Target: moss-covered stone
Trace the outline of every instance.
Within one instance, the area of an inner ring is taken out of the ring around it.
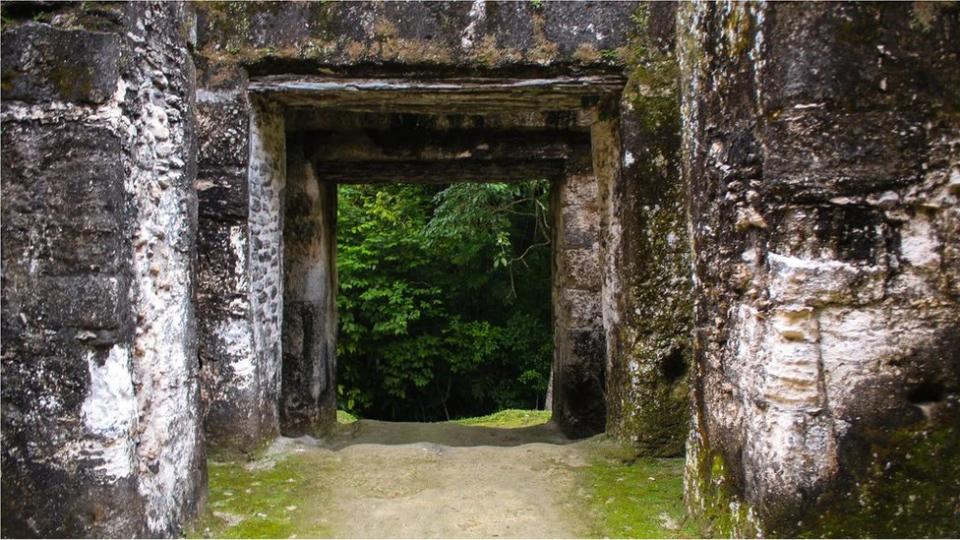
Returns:
[[[623,160],[619,189],[612,190],[620,200],[621,215],[615,217],[622,228],[619,250],[623,258],[621,321],[610,340],[613,344],[611,377],[607,388],[612,411],[607,430],[621,439],[628,440],[644,455],[673,456],[682,454],[687,431],[692,303],[684,192],[679,177],[680,118],[679,101],[679,72],[672,46],[672,33],[658,33],[653,22],[672,17],[668,8],[643,4],[633,13],[634,35],[625,54],[629,76],[621,100],[620,134]]]
[[[686,494],[688,512],[703,524],[707,536],[739,538],[755,537],[759,535],[758,525],[752,507],[739,497],[735,482],[729,472],[724,458],[718,453],[700,449],[697,460],[691,464],[688,459],[687,467]],[[692,500],[696,500],[695,504],[690,504]],[[691,497],[691,490],[696,493]]]
[[[867,452],[867,463],[848,469],[850,476],[819,498],[812,509],[800,519],[795,529],[791,526],[785,530],[799,530],[804,537],[960,537],[960,458],[960,434],[955,425],[932,426],[922,423],[917,425],[900,428],[892,432],[878,431],[868,434],[872,439]]]

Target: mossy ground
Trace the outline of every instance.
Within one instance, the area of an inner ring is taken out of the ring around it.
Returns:
[[[501,428],[520,428],[543,424],[549,421],[551,417],[551,411],[533,410],[525,410],[509,409],[494,413],[486,416],[454,420],[453,422],[462,425]]]
[[[295,454],[282,456],[275,463],[268,457],[249,462],[208,462],[209,497],[205,513],[185,532],[188,538],[286,538],[295,536],[308,537],[330,536],[322,523],[317,521],[317,510],[325,507],[325,492],[323,484],[323,469],[330,465],[316,462],[314,458]]]
[[[357,417],[347,412],[342,410],[338,410],[336,417],[338,423],[343,424],[349,424],[357,421],[358,419]]]
[[[689,538],[702,536],[705,530],[702,523],[686,515],[683,499],[684,458],[636,458],[633,450],[616,444],[608,440],[601,439],[592,452],[593,462],[584,470],[582,481],[590,502],[593,526],[588,536],[611,538]]]

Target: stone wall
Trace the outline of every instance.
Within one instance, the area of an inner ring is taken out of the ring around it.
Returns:
[[[262,436],[275,436],[279,422],[279,407],[281,376],[281,331],[283,303],[283,213],[285,201],[286,161],[284,119],[280,108],[261,100],[254,99],[253,115],[251,119],[248,174],[249,204],[249,271],[256,388],[255,413],[258,418]]]
[[[244,91],[233,88],[201,89],[197,93],[197,119],[200,140],[196,186],[199,200],[198,262],[198,284],[197,299],[202,402],[207,443],[213,448],[244,451],[254,448],[266,437],[275,434],[275,430],[262,434],[256,406],[257,400],[249,273],[249,192],[247,171],[251,106]]]
[[[4,3],[2,83],[2,535],[173,535],[204,499],[204,428],[213,448],[250,453],[279,433],[281,413],[296,434],[333,422],[333,221],[339,156],[311,165],[287,145],[288,120],[306,130],[337,99],[354,136],[395,113],[431,115],[431,122],[463,122],[514,142],[460,148],[441,133],[428,141],[434,160],[375,149],[351,168],[392,181],[399,157],[409,179],[455,171],[472,176],[522,169],[564,176],[555,189],[556,420],[573,436],[606,429],[648,455],[677,455],[688,423],[686,492],[690,508],[712,517],[720,532],[773,535],[958,535],[960,366],[960,216],[959,9],[953,4],[673,4],[474,1],[470,3]],[[546,139],[570,128],[580,137],[592,122],[593,164]],[[281,333],[287,360],[281,390]]]
[[[960,9],[945,4],[819,4],[683,4],[678,20],[678,43],[683,75],[684,174],[690,193],[691,239],[695,255],[695,365],[694,419],[688,446],[688,504],[736,534],[860,536],[956,536],[960,528],[960,438],[960,310],[958,305],[960,145],[958,34]]]
[[[205,128],[200,157],[200,329],[207,431],[212,447],[249,452],[277,432],[276,421],[259,413],[277,405],[269,398],[273,380],[254,373],[277,366],[275,352],[262,349],[274,342],[255,339],[259,328],[275,328],[272,285],[257,293],[251,276],[258,264],[274,274],[282,268],[274,253],[251,254],[272,244],[255,245],[253,212],[259,203],[243,175],[254,168],[241,149],[255,142],[250,135],[251,93],[287,108],[286,118],[295,123],[307,122],[335,98],[352,111],[382,112],[395,105],[398,112],[462,112],[500,115],[506,106],[537,113],[553,122],[565,115],[539,113],[545,105],[565,109],[594,106],[589,97],[570,92],[583,84],[568,77],[619,72],[637,3],[587,2],[575,7],[565,3],[480,2],[344,3],[277,2],[196,4],[201,128]],[[300,322],[283,329],[291,363],[283,367],[285,411],[284,429],[297,434],[330,420],[334,406],[332,361],[320,362],[315,351],[300,350],[301,336],[327,334],[335,329],[335,318],[314,321],[311,333],[299,324],[306,320],[285,309],[287,317]],[[480,74],[493,76],[477,84],[458,110],[437,97],[417,98],[383,94],[361,95],[348,83],[342,95],[330,93],[318,97],[287,92],[282,82],[297,83],[296,77],[328,77],[335,86],[338,77],[369,78],[375,91],[378,79],[401,76],[411,83]],[[446,162],[407,171],[412,178],[429,178],[447,173],[481,175],[495,171],[491,164],[460,161],[450,168]],[[498,90],[493,97],[482,96],[484,82],[538,80],[556,80],[542,90],[530,85]],[[355,173],[373,179],[382,165],[356,164]],[[345,163],[336,162],[321,174],[345,174]],[[499,171],[512,171],[529,164],[516,160]],[[531,155],[552,169],[561,161]],[[311,261],[286,256],[285,264],[304,265]],[[270,301],[258,312],[253,302],[261,297]],[[334,313],[314,304],[315,315]],[[495,149],[516,150],[513,144],[496,144]],[[536,140],[531,147],[554,151]],[[286,76],[283,82],[268,78],[271,74]],[[262,215],[283,220],[280,212]],[[287,204],[299,197],[291,190]],[[313,240],[294,239],[305,246],[309,245]],[[287,279],[299,272],[286,269]],[[298,302],[295,292],[286,301]]]
[[[174,535],[202,501],[205,485],[203,441],[198,405],[197,354],[193,304],[196,218],[193,65],[187,50],[184,5],[167,4],[59,5],[53,4],[4,6],[2,61],[2,260],[3,470],[2,535],[7,536],[115,536]]]
[[[248,66],[251,74],[286,73],[316,74],[315,66],[346,68],[356,74],[365,72],[381,75],[392,67],[407,77],[415,71],[436,75],[477,73],[501,68],[516,74],[529,69],[540,71],[550,67],[583,69],[619,66],[619,54],[634,26],[632,18],[638,2],[489,2],[477,0],[470,2],[232,2],[204,3],[197,5],[199,49],[204,58]]]

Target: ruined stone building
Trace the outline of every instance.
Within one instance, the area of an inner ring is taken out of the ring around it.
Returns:
[[[688,511],[712,517],[718,535],[958,535],[960,530],[960,14],[958,4],[782,3],[504,2],[480,1],[422,3],[4,3],[2,18],[2,535],[172,536],[205,504],[207,450],[253,451],[277,435],[320,434],[335,420],[335,187],[338,182],[505,181],[547,177],[553,182],[555,343],[553,417],[571,437],[605,432],[632,443],[641,455],[685,455]]]

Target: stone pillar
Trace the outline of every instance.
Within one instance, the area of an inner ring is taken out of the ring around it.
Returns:
[[[280,238],[284,157],[282,117],[278,111],[248,98],[244,72],[228,67],[208,67],[200,79],[203,86],[198,92],[198,122],[201,140],[197,189],[199,195],[198,274],[199,337],[205,431],[212,451],[251,453],[278,434],[280,279],[281,247]]]
[[[318,181],[311,163],[305,158],[299,141],[291,141],[288,164],[289,175],[284,226],[283,365],[282,378],[281,427],[285,435],[295,436],[307,433],[322,434],[336,423],[336,344],[337,324],[336,301],[337,280],[336,273],[336,184]]]
[[[960,27],[960,10],[948,4],[730,4],[682,4],[678,21],[683,98],[684,176],[689,188],[696,299],[694,423],[688,446],[687,498],[692,510],[712,515],[738,535],[810,536],[956,536],[960,531],[960,361],[960,204],[960,121],[955,90],[960,73],[956,35]]]
[[[193,267],[196,227],[194,97],[193,63],[187,51],[187,15],[184,4],[130,4],[93,7],[79,4],[48,7],[37,16],[54,24],[5,20],[3,35],[2,136],[2,322],[3,406],[2,536],[170,536],[179,534],[183,521],[195,514],[205,488],[205,468],[198,393]]]
[[[553,258],[554,352],[552,398],[553,418],[569,437],[583,437],[603,432],[605,425],[604,375],[605,367],[605,345],[600,304],[601,280],[599,266],[599,212],[597,182],[588,158],[570,159],[565,177],[554,182],[551,197],[551,210],[553,214]]]
[[[250,236],[249,265],[255,375],[257,379],[254,410],[245,412],[258,420],[263,439],[275,437],[279,428],[279,405],[281,381],[281,330],[283,311],[283,216],[286,176],[286,157],[284,119],[281,108],[256,98],[250,126],[249,199],[249,232]]]
[[[635,39],[643,43],[643,56],[633,60],[621,102],[612,106],[620,112],[616,120],[596,122],[592,129],[594,164],[600,186],[602,206],[603,311],[607,348],[607,432],[631,445],[642,455],[672,456],[682,454],[688,429],[689,407],[689,377],[692,306],[689,248],[687,239],[685,196],[679,173],[680,126],[677,64],[673,53],[675,4],[659,3],[641,8],[643,22]]]

